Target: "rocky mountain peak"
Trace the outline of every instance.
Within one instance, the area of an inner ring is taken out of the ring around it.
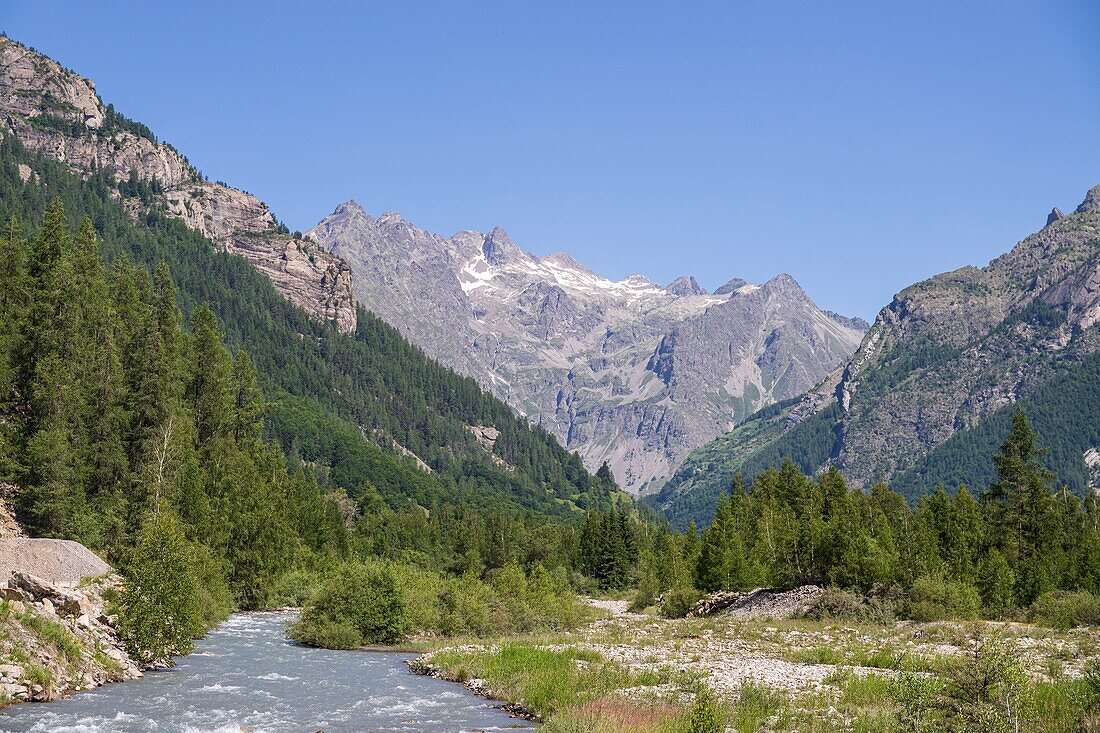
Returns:
[[[1091,188],[1087,193],[1085,198],[1075,211],[1076,214],[1093,213],[1100,212],[1100,184]]]
[[[1046,223],[1046,227],[1057,221],[1064,218],[1064,214],[1058,207],[1054,207],[1048,216]]]
[[[667,292],[678,297],[696,295],[704,295],[708,292],[699,285],[694,276],[688,275],[684,275],[679,277],[672,282],[665,288]]]
[[[729,294],[749,284],[746,280],[739,278],[732,278],[714,291],[714,295],[724,295]]]
[[[539,257],[524,252],[501,227],[484,234],[465,229],[446,239],[409,226],[372,228],[347,219],[346,226],[332,226],[331,217],[311,230],[317,241],[346,257],[357,274],[357,296],[366,308],[390,322],[434,358],[471,376],[578,452],[593,470],[608,461],[620,484],[633,492],[654,491],[691,450],[757,409],[810,388],[856,350],[866,325],[823,314],[800,289],[787,294],[788,275],[776,279],[767,293],[739,278],[728,283],[726,293],[739,289],[746,297],[712,297],[688,274],[665,287],[637,273],[616,281],[597,274],[562,252]]]
[[[397,226],[408,225],[409,223],[399,212],[393,211],[386,211],[378,219],[378,224],[385,226]]]
[[[769,280],[762,285],[761,289],[766,291],[780,293],[788,294],[801,297],[807,297],[804,290],[794,277],[787,273],[780,273]]]
[[[486,261],[493,265],[499,265],[504,264],[518,255],[522,255],[522,251],[510,238],[505,230],[498,226],[485,236],[482,248]]]

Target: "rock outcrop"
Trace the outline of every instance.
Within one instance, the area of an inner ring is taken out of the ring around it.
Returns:
[[[938,474],[929,481],[929,457],[960,432],[980,430],[988,419],[1045,387],[1057,391],[1057,380],[1087,366],[1100,347],[1100,186],[1093,188],[1073,214],[1057,218],[982,268],[967,266],[907,287],[883,309],[856,352],[841,368],[781,412],[760,415],[710,445],[699,448],[667,486],[657,504],[674,514],[676,502],[701,490],[717,495],[734,471],[753,466],[756,457],[799,454],[807,471],[836,464],[853,484],[867,486],[882,480],[913,496],[931,489],[937,481],[974,483],[975,459],[987,465],[1000,439],[984,449],[982,456],[951,454],[951,476]],[[1092,414],[1068,419],[1061,429],[1074,435],[1059,435],[1055,418],[1045,440],[1061,444],[1056,460],[1077,461],[1083,474],[1091,440],[1080,425],[1093,423]],[[1071,413],[1080,397],[1065,396],[1058,413]],[[810,444],[809,435],[828,436],[828,441]],[[1067,481],[1072,466],[1061,474]]]
[[[17,136],[26,147],[56,159],[85,174],[108,169],[118,183],[144,183],[150,196],[170,214],[212,240],[220,249],[242,256],[271,279],[278,291],[317,318],[334,321],[344,333],[355,330],[355,315],[350,269],[341,260],[313,242],[290,235],[277,221],[266,204],[252,195],[220,183],[209,182],[174,148],[157,140],[146,127],[123,117],[101,102],[94,84],[50,59],[6,38],[0,38],[0,132]],[[149,203],[133,196],[126,203],[137,214]]]
[[[109,682],[142,677],[142,669],[126,654],[114,630],[116,618],[107,614],[105,593],[119,591],[119,580],[108,565],[80,543],[46,539],[25,538],[5,502],[0,499],[0,525],[4,532],[0,540],[0,705],[16,702],[53,700],[79,690],[90,689]]]
[[[352,265],[358,300],[440,361],[477,380],[581,455],[593,471],[607,460],[621,485],[636,493],[656,490],[691,449],[719,434],[761,406],[796,395],[819,380],[854,351],[867,324],[821,312],[789,276],[782,275],[760,286],[735,279],[711,296],[689,275],[663,287],[638,274],[615,282],[594,273],[564,253],[538,257],[525,252],[499,227],[488,233],[464,231],[447,238],[425,232],[392,211],[375,219],[353,200],[342,204],[307,234]]]

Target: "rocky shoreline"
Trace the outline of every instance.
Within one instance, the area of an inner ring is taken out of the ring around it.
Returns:
[[[499,708],[513,717],[539,723],[543,722],[541,717],[520,703],[509,701],[496,693],[490,688],[485,680],[475,678],[465,679],[435,665],[430,662],[430,654],[426,654],[406,662],[411,673],[449,682],[461,684],[469,691],[474,694],[493,701],[502,703]]]
[[[52,539],[34,539],[26,537],[4,502],[0,499],[0,706],[27,701],[47,701],[69,696],[74,692],[96,688],[107,683],[143,677],[143,668],[128,656],[116,632],[117,618],[108,611],[108,600],[119,592],[121,579],[93,552],[79,543]]]

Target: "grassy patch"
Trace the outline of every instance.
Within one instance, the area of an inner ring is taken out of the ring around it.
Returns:
[[[631,672],[621,665],[605,661],[595,652],[574,649],[554,650],[521,643],[513,643],[486,651],[446,650],[435,654],[431,661],[446,671],[453,679],[464,680],[473,678],[484,679],[495,694],[521,704],[540,717],[547,718],[555,712],[603,698],[621,689],[658,684],[664,681],[659,674]]]
[[[755,733],[763,728],[765,724],[784,707],[785,701],[783,697],[774,691],[759,685],[747,684],[741,690],[731,716],[731,724],[736,733]]]
[[[75,664],[81,660],[83,655],[83,647],[75,637],[65,627],[58,623],[41,617],[31,613],[26,613],[21,619],[24,627],[31,630],[40,640],[53,646],[71,663]]]

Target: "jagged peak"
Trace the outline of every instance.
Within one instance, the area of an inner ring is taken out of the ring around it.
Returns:
[[[1078,206],[1075,212],[1076,214],[1091,213],[1095,213],[1100,212],[1100,185],[1092,187],[1087,193],[1085,198],[1082,203]]]
[[[337,206],[335,212],[348,211],[359,213],[367,213],[363,207],[353,198],[351,198]]]
[[[501,226],[496,226],[484,238],[482,250],[486,260],[491,264],[501,264],[522,253],[519,247],[513,243],[505,230]]]
[[[378,224],[387,224],[392,225],[408,224],[409,222],[405,217],[401,216],[401,213],[396,211],[384,211],[378,219]]]
[[[1064,218],[1064,214],[1058,207],[1054,207],[1048,216],[1046,222],[1046,226],[1049,226],[1059,220]]]
[[[750,284],[749,282],[741,278],[732,278],[715,290],[713,294],[716,295],[723,295],[730,294]]]
[[[681,275],[664,288],[666,291],[673,295],[678,296],[704,295],[708,292],[699,285],[693,275]]]
[[[778,274],[766,282],[761,288],[772,289],[796,290],[804,295],[804,291],[799,283],[789,274],[784,272]]]

